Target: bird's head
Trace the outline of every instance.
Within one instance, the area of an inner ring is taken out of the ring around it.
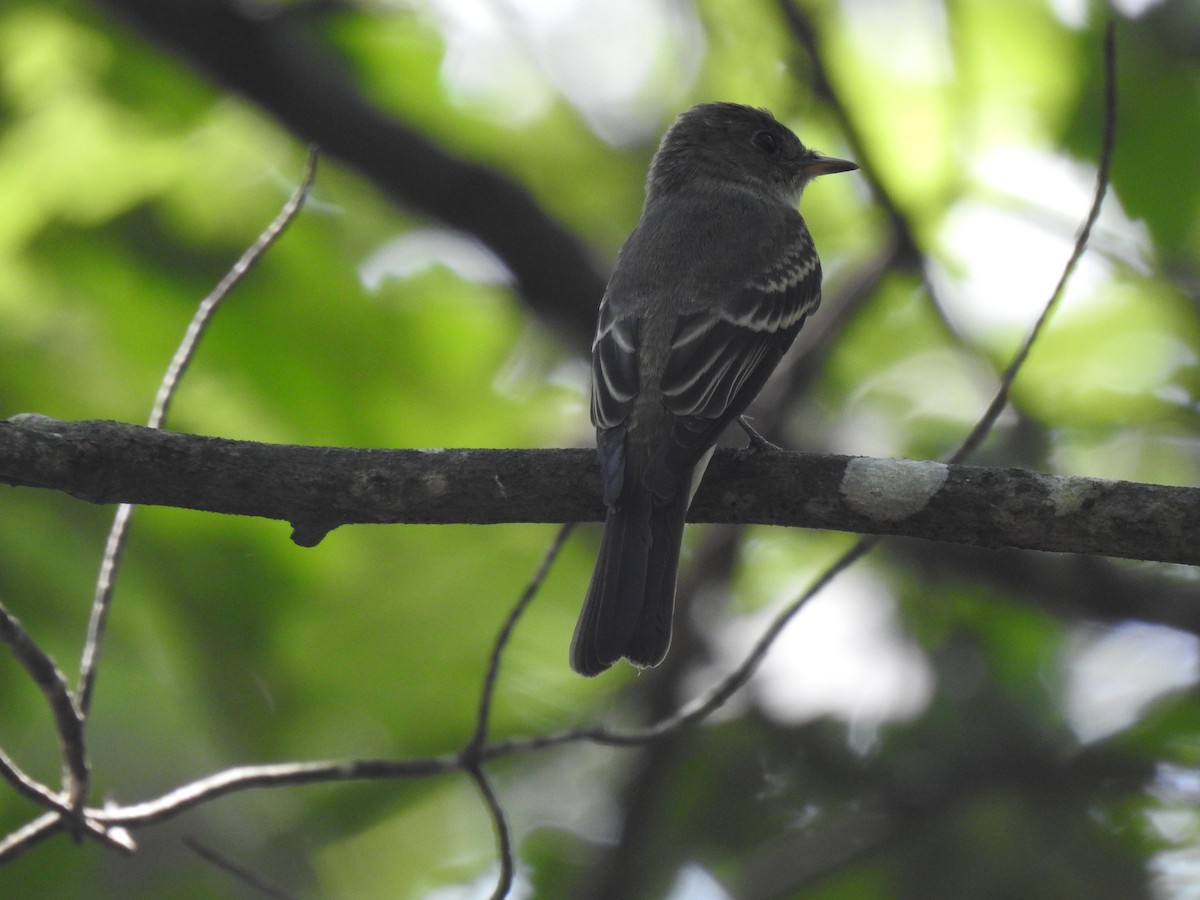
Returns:
[[[682,114],[664,136],[652,163],[648,180],[648,199],[678,190],[748,190],[795,206],[806,183],[818,175],[855,170],[859,167],[851,161],[824,156],[804,146],[794,133],[775,119],[769,111],[738,104],[719,102],[696,105]]]

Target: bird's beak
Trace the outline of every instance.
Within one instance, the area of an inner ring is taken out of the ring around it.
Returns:
[[[811,177],[828,174],[852,171],[860,168],[857,164],[848,160],[837,158],[821,156],[817,156],[805,165],[805,172]]]

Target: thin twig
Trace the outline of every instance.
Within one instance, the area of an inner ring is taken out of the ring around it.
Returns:
[[[1093,199],[1089,212],[1079,231],[1071,254],[1050,297],[1030,332],[1003,374],[997,391],[984,415],[977,423],[959,448],[946,459],[950,463],[958,463],[971,455],[990,432],[1006,405],[1011,387],[1036,341],[1056,308],[1077,265],[1087,248],[1092,230],[1098,218],[1109,183],[1112,156],[1115,143],[1117,119],[1115,21],[1110,18],[1106,27],[1104,39],[1104,110],[1101,145]]]
[[[275,218],[236,262],[213,290],[199,305],[161,381],[148,422],[150,428],[162,427],[181,379],[194,357],[198,345],[219,306],[265,254],[270,247],[283,233],[300,211],[316,178],[318,151],[315,146],[310,148],[301,181]]]
[[[835,578],[871,550],[881,539],[875,535],[866,535],[861,537],[840,557],[801,595],[780,612],[758,639],[748,654],[736,668],[701,696],[686,704],[674,713],[645,728],[632,731],[615,731],[603,728],[596,729],[587,738],[599,744],[618,746],[642,744],[655,740],[702,719],[721,706],[752,677],[779,635],[800,610]]]
[[[59,809],[61,805],[61,800],[55,793],[23,771],[15,761],[0,748],[0,774],[12,784],[18,792],[40,805],[49,809]]]
[[[80,701],[81,716],[85,719],[90,709],[108,612],[110,608],[117,574],[122,562],[127,541],[128,529],[135,507],[131,504],[123,504],[118,506],[107,536],[93,599],[92,609],[80,667],[80,674],[77,690]]]
[[[87,814],[102,823],[117,823],[128,826],[142,826],[169,819],[198,805],[229,794],[255,788],[273,788],[344,781],[428,778],[462,771],[461,759],[456,755],[403,760],[375,759],[278,763],[230,768],[177,787],[156,799],[117,807],[88,808]]]
[[[495,830],[501,873],[493,898],[502,900],[511,889],[515,865],[510,834],[502,808],[482,768],[480,754],[486,742],[490,719],[491,706],[498,680],[501,657],[518,621],[539,591],[551,567],[574,528],[574,523],[566,523],[559,529],[536,571],[506,618],[492,648],[484,681],[473,735],[460,755],[464,769],[472,778],[485,802]]]
[[[64,827],[65,819],[57,813],[52,812],[43,814],[0,840],[0,865],[10,862],[56,834]]]
[[[42,692],[52,712],[63,755],[65,789],[71,809],[77,812],[81,805],[88,781],[89,766],[84,743],[82,717],[72,696],[64,674],[51,657],[45,653],[15,616],[0,603],[0,641],[8,647]]]
[[[170,819],[198,806],[226,795],[252,789],[273,788],[349,781],[429,778],[464,771],[465,767],[460,755],[401,760],[379,759],[279,763],[227,769],[178,787],[155,799],[127,805],[110,805],[100,808],[88,807],[83,810],[85,824],[103,829],[102,837],[124,850],[136,849],[125,828],[146,826]],[[61,829],[64,823],[63,816],[51,811],[0,840],[0,864],[10,861]],[[512,752],[521,752],[521,745],[514,742]],[[487,759],[499,754],[485,754],[479,758]],[[561,739],[547,747],[565,743]]]
[[[315,179],[318,154],[316,147],[311,147],[301,182],[272,222],[243,254],[209,295],[201,301],[160,383],[148,421],[149,428],[160,428],[164,423],[180,380],[194,356],[199,343],[218,307],[283,232],[299,212]],[[108,612],[111,606],[114,585],[126,543],[133,507],[123,503],[118,509],[108,536],[96,588],[81,664],[78,690],[80,714],[85,720],[90,709]]]
[[[467,766],[466,772],[472,779],[485,803],[495,831],[500,863],[500,874],[495,888],[491,896],[492,900],[503,900],[508,896],[513,884],[515,868],[511,834],[503,808],[490,782],[481,767],[477,764]]]
[[[229,874],[240,882],[268,897],[278,900],[293,900],[293,895],[267,881],[249,869],[234,862],[190,836],[186,836],[181,839],[186,846],[207,862]]]
[[[476,759],[479,750],[486,742],[490,718],[490,712],[497,682],[502,654],[519,619],[540,589],[553,563],[558,556],[575,523],[566,523],[559,530],[545,554],[539,567],[505,620],[492,648],[481,694],[474,733],[463,752],[465,758]]]

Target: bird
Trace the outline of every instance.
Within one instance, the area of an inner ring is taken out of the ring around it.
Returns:
[[[797,208],[803,187],[816,176],[858,169],[856,163],[810,150],[767,110],[735,103],[708,102],[686,109],[665,133],[649,167],[641,219],[623,245],[599,307],[591,363],[591,419],[595,429],[603,501],[607,511],[597,559],[570,647],[570,667],[582,676],[596,676],[623,658],[640,668],[657,666],[670,646],[679,557],[687,511],[719,436],[729,423],[740,418],[820,302],[821,264],[809,231]]]

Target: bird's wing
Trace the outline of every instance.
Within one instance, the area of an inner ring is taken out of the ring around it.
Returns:
[[[793,340],[805,318],[816,308],[820,299],[821,267],[807,234],[801,234],[781,255],[777,263],[743,284],[739,290],[719,304],[711,304],[679,316],[672,339],[670,354],[661,384],[668,411],[687,422],[688,430],[707,431],[707,422],[719,428],[744,411]]]
[[[593,344],[591,413],[593,423],[597,428],[606,429],[617,427],[625,421],[632,409],[639,383],[638,349],[641,318],[633,316],[615,318],[608,296],[601,305],[597,333]]]
[[[609,505],[621,494],[624,477],[624,448],[625,422],[631,413],[639,384],[638,350],[641,319],[634,316],[615,318],[607,295],[601,305],[597,333],[593,346],[592,365],[591,419],[597,430],[604,502]]]
[[[676,320],[660,388],[670,430],[664,434],[641,478],[664,501],[691,482],[692,470],[729,421],[742,413],[787,351],[804,320],[820,302],[821,267],[806,229],[801,229],[736,287],[683,306]],[[639,389],[639,346],[643,318],[633,312],[627,297],[610,295],[602,302],[592,361],[592,422],[596,424],[605,502],[610,504],[620,495],[625,479],[625,426]]]

